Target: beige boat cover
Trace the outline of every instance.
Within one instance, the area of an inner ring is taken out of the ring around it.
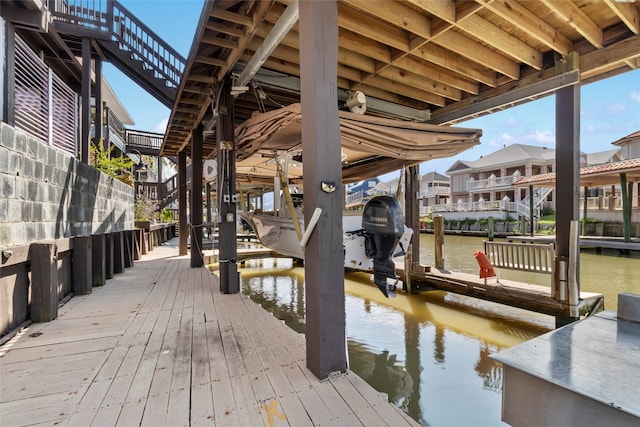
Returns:
[[[433,159],[451,157],[479,143],[482,131],[478,129],[459,128],[389,119],[340,111],[339,116],[341,138],[343,169],[343,183],[352,182],[379,175]],[[286,153],[299,153],[302,148],[302,124],[301,105],[297,103],[280,109],[255,115],[236,128],[236,145],[238,178],[242,179],[243,173],[253,172],[255,178],[263,173],[267,174],[276,167],[269,167],[269,160],[275,155]],[[295,163],[291,162],[288,173],[294,180],[298,174]]]

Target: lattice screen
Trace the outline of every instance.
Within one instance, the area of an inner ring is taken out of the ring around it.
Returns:
[[[15,126],[20,129],[45,142],[76,156],[78,122],[77,105],[77,95],[58,77],[39,58],[20,37],[16,35],[15,98]]]

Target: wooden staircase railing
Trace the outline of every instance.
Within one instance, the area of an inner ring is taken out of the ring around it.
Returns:
[[[158,205],[158,209],[162,209],[168,206],[176,200],[178,196],[178,174],[175,174],[164,182],[163,183],[151,182],[135,182],[135,198],[144,197],[155,201]],[[187,181],[187,189],[189,189],[191,185],[191,165],[189,164],[186,171]]]
[[[167,43],[116,0],[99,1],[93,0],[50,0],[48,4],[55,24],[56,31],[80,37],[92,37],[112,63],[165,105],[172,109],[185,66],[186,60]]]

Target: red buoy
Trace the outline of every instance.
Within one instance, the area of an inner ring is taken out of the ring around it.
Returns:
[[[493,267],[484,252],[480,251],[476,251],[474,255],[477,261],[480,268],[480,273],[479,271],[480,278],[497,277]]]

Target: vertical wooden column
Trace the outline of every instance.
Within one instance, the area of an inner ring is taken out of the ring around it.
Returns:
[[[621,197],[622,201],[623,221],[623,234],[624,242],[630,242],[631,236],[631,206],[633,187],[627,184],[626,173],[620,173]]]
[[[125,259],[125,255],[123,233],[120,231],[113,233],[113,245],[114,249],[113,264],[113,269],[114,273],[118,274],[124,272]]]
[[[206,221],[209,225],[212,221],[211,210],[211,185],[208,181],[205,186],[205,198],[206,214],[205,212]],[[211,226],[207,226],[207,233],[208,239],[212,240],[212,248],[215,248],[215,244],[214,239],[215,239],[213,229]]]
[[[579,198],[580,182],[579,178],[580,160],[580,86],[576,84],[556,91],[556,198],[557,202],[556,211],[556,271],[561,266],[560,260],[568,260],[570,255],[570,221],[579,219]],[[578,296],[580,291],[579,282],[579,256],[575,263]],[[562,325],[571,319],[556,317],[556,325]],[[554,292],[554,295],[560,295],[564,292]],[[558,283],[556,283],[554,291],[558,290]]]
[[[31,294],[30,313],[32,322],[47,322],[56,318],[58,311],[58,290],[57,248],[54,243],[32,243],[30,247],[31,273]]]
[[[341,161],[340,133],[337,106],[338,9],[336,1],[304,1],[299,4],[300,17],[299,28],[302,116],[302,133],[305,174],[305,221],[309,221],[316,208],[322,208],[322,214],[306,246],[305,253],[306,336],[307,366],[319,379],[326,379],[332,374],[346,372],[344,270],[344,259],[342,239]]]
[[[81,90],[82,94],[81,115],[81,140],[80,144],[81,152],[81,162],[88,164],[89,162],[89,150],[90,128],[91,123],[90,118],[91,94],[91,48],[89,38],[82,38],[82,59],[83,63],[82,68],[82,77]]]
[[[94,89],[95,107],[94,130],[94,134],[95,144],[99,144],[101,139],[103,138],[103,107],[101,86],[102,74],[102,60],[98,57],[95,58],[94,65],[95,78],[96,82]],[[105,138],[101,143],[106,151],[109,147],[109,141]]]
[[[178,201],[179,223],[179,255],[187,255],[187,239],[188,235],[187,220],[187,184],[186,161],[186,152],[183,150],[178,153]]]
[[[438,269],[444,269],[445,260],[444,259],[444,219],[442,215],[437,215],[433,217],[434,227],[434,239],[435,267]]]
[[[92,236],[80,236],[73,238],[72,284],[73,292],[76,295],[84,295],[92,292]]]
[[[105,278],[109,279],[113,278],[114,274],[114,238],[112,233],[105,233],[105,250],[104,254],[105,258],[106,271]]]
[[[204,263],[202,249],[203,244],[202,233],[203,229],[202,194],[203,168],[203,161],[202,157],[203,149],[203,127],[200,123],[196,128],[192,130],[191,147],[191,157],[192,161],[191,166],[192,178],[191,205],[190,209],[191,215],[191,225],[190,229],[191,245],[191,267],[202,267]]]
[[[92,240],[91,252],[92,256],[92,286],[101,286],[105,284],[106,280],[106,257],[105,234],[96,234],[91,236]]]
[[[124,261],[124,268],[131,268],[134,264],[134,234],[133,230],[126,230],[124,233],[124,252],[125,256]]]
[[[581,234],[586,235],[587,222],[588,216],[588,196],[587,198],[588,190],[588,186],[584,186],[583,189],[584,194],[583,203],[583,215]]]
[[[237,266],[236,209],[237,211],[236,187],[235,152],[234,129],[234,119],[233,98],[230,94],[230,80],[223,85],[219,103],[220,113],[217,119],[216,126],[218,166],[217,189],[219,224],[218,223],[219,236],[220,291],[227,294],[232,293],[238,293],[240,289]]]
[[[420,236],[419,211],[418,199],[420,188],[420,182],[418,181],[419,173],[419,166],[412,166],[406,169],[405,174],[406,189],[405,194],[405,224],[414,231],[411,240],[411,254],[412,264],[418,264],[420,257],[420,250],[419,246]],[[406,272],[404,273],[408,274],[411,272]],[[406,250],[409,248],[403,248]],[[413,265],[411,267],[413,270]]]
[[[16,48],[15,39],[15,26],[9,20],[5,20],[0,25],[5,25],[5,36],[3,41],[5,52],[3,75],[4,87],[3,93],[0,94],[3,98],[2,107],[0,114],[0,119],[11,126],[15,126],[15,75],[16,62],[15,53]]]
[[[534,236],[534,202],[535,204],[534,197],[534,189],[533,185],[529,185],[529,201],[530,199],[529,208],[529,226],[530,236]]]

